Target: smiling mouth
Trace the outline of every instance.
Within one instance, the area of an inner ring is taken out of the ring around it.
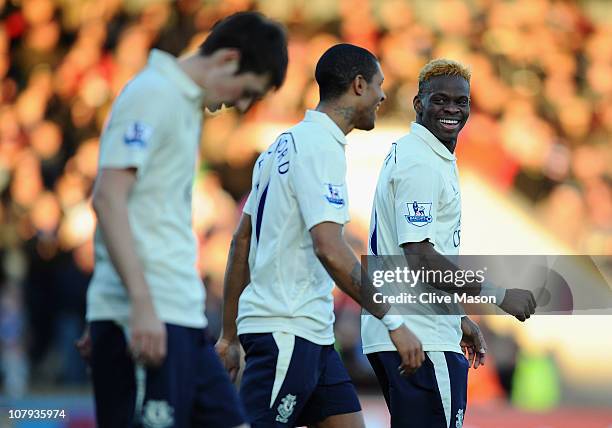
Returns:
[[[460,124],[460,120],[456,119],[452,119],[442,118],[443,119],[439,119],[439,122],[444,129],[451,130],[457,130]]]

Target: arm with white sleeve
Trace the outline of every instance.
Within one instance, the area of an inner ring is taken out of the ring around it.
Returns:
[[[413,270],[456,272],[462,269],[436,250],[433,243],[441,191],[441,176],[431,166],[424,162],[415,162],[400,166],[403,170],[397,174],[394,184],[396,220],[398,239],[398,245],[402,247],[406,259]],[[531,291],[519,289],[507,289],[495,286],[487,282],[468,287],[460,287],[452,283],[437,280],[440,276],[433,275],[433,280],[427,283],[431,286],[448,293],[494,296],[497,304],[501,309],[523,322],[535,312],[536,302]],[[431,218],[418,224],[408,220],[404,214],[406,205],[410,201],[422,201],[431,206],[429,214]]]

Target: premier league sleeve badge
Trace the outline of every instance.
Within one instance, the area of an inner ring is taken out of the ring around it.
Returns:
[[[408,215],[405,215],[407,222],[417,227],[422,227],[432,222],[431,210],[432,206],[432,202],[420,202],[414,201],[411,203],[407,203]]]

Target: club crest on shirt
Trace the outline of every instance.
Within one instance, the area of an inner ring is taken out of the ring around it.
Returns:
[[[342,196],[342,185],[334,185],[330,183],[325,183],[325,197],[329,204],[337,208],[343,207],[345,203],[345,199]]]
[[[166,401],[160,400],[149,400],[145,405],[142,416],[142,423],[144,428],[166,428],[171,427],[174,423],[174,416],[173,418],[174,409]]]
[[[432,202],[420,202],[414,201],[411,203],[406,203],[409,215],[405,215],[406,220],[411,224],[415,226],[420,227],[432,222],[431,210]]]
[[[152,127],[144,123],[139,121],[135,121],[129,125],[124,135],[124,143],[129,146],[143,148],[147,146],[149,140],[152,135],[153,131]]]
[[[287,423],[294,410],[296,403],[296,395],[287,394],[281,401],[281,402],[277,408],[278,414],[276,417],[276,421],[282,423]]]
[[[464,415],[464,411],[463,409],[459,409],[457,413],[456,418],[455,428],[462,428],[463,426]]]

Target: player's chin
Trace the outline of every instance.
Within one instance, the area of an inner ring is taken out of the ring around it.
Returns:
[[[376,115],[375,111],[373,114],[368,117],[365,117],[357,123],[355,124],[355,128],[359,130],[363,130],[367,131],[371,130],[375,128]]]
[[[463,121],[458,124],[458,126],[453,129],[449,129],[441,125],[438,126],[438,132],[442,135],[447,138],[453,139],[457,139],[458,136],[460,132],[463,128],[465,124],[465,121]]]

